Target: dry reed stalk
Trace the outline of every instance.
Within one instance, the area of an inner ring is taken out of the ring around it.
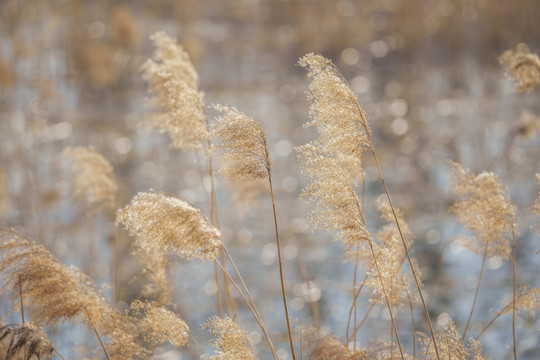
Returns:
[[[453,321],[450,319],[442,330],[437,333],[437,340],[439,347],[440,354],[444,359],[465,360],[484,360],[481,344],[477,341],[471,338],[466,346],[461,338],[459,329],[455,325]],[[424,359],[433,359],[435,354],[431,347],[432,339],[422,334],[421,335],[419,342],[423,351],[425,351]]]
[[[215,109],[223,114],[211,127],[212,138],[216,140],[214,147],[219,150],[228,162],[228,167],[219,171],[236,181],[244,181],[248,182],[264,179],[268,180],[272,204],[275,233],[278,255],[278,259],[282,296],[291,351],[293,360],[296,360],[285,289],[280,242],[274,194],[272,183],[272,168],[264,131],[259,123],[232,107],[216,105]]]
[[[461,244],[467,249],[482,256],[482,263],[472,305],[462,338],[465,339],[475,306],[484,270],[486,259],[497,256],[507,259],[512,255],[512,244],[516,235],[515,215],[516,210],[510,201],[505,186],[495,174],[486,172],[476,175],[456,163],[451,163],[453,171],[453,192],[466,198],[455,203],[451,210],[467,230],[471,232],[475,238],[461,237]]]
[[[244,328],[229,317],[220,318],[216,317],[212,317],[202,326],[208,329],[215,337],[211,343],[216,349],[215,355],[206,357],[204,359],[215,360],[256,360],[255,349],[253,341]]]
[[[0,168],[0,221],[2,221],[4,217],[8,212],[10,205],[9,198],[9,194],[7,186],[7,177],[5,172],[1,166]]]
[[[23,235],[7,229],[0,229],[0,272],[5,280],[5,291],[10,290],[13,294],[18,291],[19,281],[22,285],[22,292],[33,315],[33,320],[39,324],[54,324],[64,320],[81,321],[91,328],[99,328],[110,338],[110,342],[107,346],[114,356],[137,359],[144,358],[146,354],[145,350],[134,341],[136,330],[130,321],[116,312],[107,302],[104,296],[90,278],[82,273],[76,267],[67,268],[63,265],[47,250]]]
[[[535,203],[533,209],[533,210],[537,216],[540,216],[540,192],[539,190],[538,196],[535,201]],[[537,235],[540,235],[540,219],[536,224],[535,226],[537,233]],[[537,172],[536,177],[540,186],[540,173],[538,173]]]
[[[320,134],[319,141],[325,149],[335,157],[336,161],[351,159],[360,159],[364,151],[371,152],[375,160],[382,183],[406,254],[426,316],[437,354],[437,346],[434,333],[426,303],[422,292],[421,284],[416,272],[397,216],[376,154],[375,148],[371,140],[371,131],[364,111],[346,81],[337,68],[331,61],[319,55],[311,53],[300,59],[298,65],[308,68],[308,75],[312,80],[309,86],[308,97],[310,104],[310,116],[313,121],[307,125],[315,125]],[[348,173],[349,179],[352,174]]]

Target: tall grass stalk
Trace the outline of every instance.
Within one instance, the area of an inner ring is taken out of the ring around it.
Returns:
[[[486,239],[484,250],[481,266],[479,274],[476,288],[472,306],[467,320],[465,328],[463,332],[462,339],[460,340],[464,341],[467,332],[469,327],[473,312],[475,308],[476,303],[480,287],[481,282],[483,277],[487,255],[488,243]]]

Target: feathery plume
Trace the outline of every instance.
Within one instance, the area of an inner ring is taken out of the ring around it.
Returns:
[[[113,168],[107,160],[103,156],[91,149],[82,147],[66,148],[63,154],[71,159],[76,172],[73,182],[75,195],[79,198],[86,202],[87,206],[93,211],[106,210],[115,210],[117,205],[117,195],[118,187]]]
[[[6,215],[9,209],[9,193],[7,187],[7,181],[5,172],[0,166],[0,221]]]
[[[122,224],[129,233],[137,238],[138,246],[144,248],[152,248],[152,243],[156,243],[160,247],[167,251],[175,251],[178,255],[189,259],[198,258],[203,260],[214,259],[217,251],[223,245],[220,232],[210,224],[200,211],[184,200],[173,195],[153,190],[146,193],[138,193],[129,204],[117,212],[117,224]]]
[[[463,245],[470,251],[482,256],[485,248],[488,257],[499,256],[508,259],[511,253],[512,241],[512,233],[515,229],[515,216],[516,210],[510,201],[505,186],[495,174],[484,172],[478,175],[474,175],[467,169],[452,161],[453,192],[466,198],[455,203],[451,209],[456,215],[459,222],[474,235],[474,239],[468,238],[463,238]]]
[[[202,326],[208,329],[215,337],[211,344],[216,348],[215,355],[211,356],[206,356],[205,359],[212,360],[254,360],[258,359],[255,355],[254,344],[252,340],[248,335],[245,329],[227,316],[223,318],[212,317]]]
[[[300,343],[302,344],[300,348],[300,353],[305,354],[306,358],[310,360],[366,360],[370,359],[364,349],[358,349],[354,352],[348,350],[346,346],[340,341],[336,335],[311,326],[302,326],[299,331]]]
[[[310,115],[311,121],[306,126],[315,126],[320,134],[319,140],[329,152],[333,153],[334,157],[346,172],[350,180],[354,183],[363,182],[364,174],[361,158],[363,152],[372,148],[371,137],[371,131],[364,110],[359,104],[355,95],[338,69],[330,60],[318,54],[310,53],[300,59],[297,64],[308,69],[308,77],[312,79],[308,89],[308,101],[310,105]]]
[[[271,164],[266,141],[266,136],[260,124],[233,107],[218,105],[212,107],[224,115],[211,125],[211,137],[217,141],[214,147],[221,152],[229,167],[219,171],[232,179],[238,181],[242,180],[253,181],[261,179],[267,179],[271,168]]]
[[[32,311],[33,319],[40,324],[54,324],[64,320],[80,320],[91,328],[99,328],[105,335],[110,337],[111,341],[108,348],[112,354],[122,358],[144,358],[145,352],[134,340],[136,330],[128,320],[112,309],[101,292],[90,278],[74,267],[67,268],[62,264],[47,250],[30,239],[11,230],[0,229],[0,273],[5,280],[5,291],[10,290],[13,294],[18,293],[20,284],[25,299],[29,299],[28,305]]]
[[[175,147],[199,148],[204,143],[200,142],[208,137],[207,122],[201,93],[198,90],[198,76],[187,54],[175,39],[162,32],[156,32],[151,38],[156,48],[153,59],[149,59],[142,65],[143,79],[149,83],[150,91],[154,97],[150,99],[150,105],[162,109],[152,117],[155,126],[162,132],[167,132],[172,139]]]
[[[145,334],[145,339],[153,345],[158,345],[165,342],[169,342],[176,347],[181,347],[186,344],[190,336],[190,332],[187,324],[174,313],[166,308],[155,303],[143,302],[136,300],[130,306],[131,311],[136,315],[143,315],[143,318],[136,323],[140,328],[142,333]]]
[[[348,252],[353,251],[353,247],[364,242],[372,241],[363,220],[364,216],[359,200],[348,180],[346,174],[329,153],[323,150],[315,143],[311,143],[296,148],[304,172],[313,180],[303,191],[301,195],[315,203],[315,210],[310,213],[309,218],[315,228],[333,231],[338,230],[334,240],[340,240],[344,242]]]
[[[480,342],[470,338],[467,346],[461,338],[459,330],[451,319],[445,326],[436,336],[439,351],[441,358],[453,360],[484,360],[482,353],[482,348]],[[421,352],[426,354],[426,359],[436,359],[436,356],[431,339],[420,332],[420,338]]]
[[[540,60],[536,54],[529,53],[515,52],[511,50],[506,50],[499,58],[499,62],[504,68],[509,77],[518,82],[517,91],[520,92],[529,92],[540,84]]]
[[[6,360],[13,359],[20,359],[29,360],[34,357],[38,359],[46,359],[51,358],[54,351],[54,347],[47,337],[44,331],[40,328],[30,323],[24,324],[10,324],[0,327],[0,343],[9,338],[9,344],[4,355]]]
[[[536,312],[540,311],[540,289],[523,286],[517,291],[515,301],[516,309],[519,310],[518,315],[525,317],[526,316],[533,319],[535,318]],[[508,305],[501,311],[501,314],[512,313],[513,298],[511,298],[507,301]]]

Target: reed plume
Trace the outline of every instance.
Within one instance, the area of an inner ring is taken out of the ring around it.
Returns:
[[[499,256],[505,259],[510,257],[512,249],[512,234],[516,226],[515,221],[516,208],[511,204],[505,186],[495,174],[486,172],[476,175],[472,174],[469,170],[456,163],[452,162],[453,192],[462,197],[463,200],[458,201],[452,206],[451,210],[468,231],[470,231],[474,238],[464,237],[460,238],[463,246],[474,253],[481,256],[485,253],[488,258]]]
[[[128,320],[112,309],[101,292],[90,278],[74,267],[67,268],[56,259],[48,250],[23,235],[7,229],[0,229],[0,273],[5,280],[5,291],[10,290],[12,294],[18,294],[20,288],[25,299],[29,299],[26,306],[30,307],[33,320],[39,324],[54,324],[66,320],[70,320],[84,323],[97,333],[98,329],[111,339],[107,347],[113,357],[138,359],[145,357],[145,351],[134,341],[136,330]]]
[[[36,326],[30,323],[24,324],[10,324],[0,327],[0,343],[4,341],[9,341],[4,355],[0,350],[0,356],[3,355],[5,360],[16,359],[20,359],[29,360],[33,358],[42,359],[47,359],[51,358],[54,351],[55,351],[54,347],[43,330],[43,329]]]
[[[158,110],[152,117],[153,124],[162,132],[166,132],[172,139],[175,147],[185,147],[195,149],[201,147],[204,143],[200,141],[208,137],[207,122],[201,93],[198,90],[198,76],[187,54],[175,39],[162,32],[156,32],[151,38],[156,48],[153,59],[149,59],[142,65],[143,78],[148,82],[152,96],[149,105]]]
[[[270,194],[272,203],[279,269],[282,295],[291,352],[293,360],[296,358],[286,296],[283,271],[281,251],[274,194],[272,183],[272,168],[264,131],[259,123],[232,107],[217,105],[213,107],[224,115],[211,126],[212,138],[216,139],[215,148],[220,150],[224,158],[229,161],[229,166],[220,172],[237,181],[255,181],[268,179]]]
[[[117,212],[117,224],[122,224],[124,228],[128,230],[131,235],[135,236],[139,247],[151,249],[154,243],[168,252],[175,252],[180,256],[189,259],[198,258],[204,260],[213,260],[216,256],[216,251],[223,246],[220,232],[210,224],[200,211],[184,200],[176,196],[162,192],[152,190],[146,193],[138,193],[129,204]]]
[[[86,203],[87,207],[93,211],[106,210],[115,211],[117,206],[117,197],[118,187],[113,168],[107,160],[102,155],[91,149],[83,147],[65,148],[64,155],[71,159],[75,171],[75,175],[73,179],[74,192],[77,197]]]
[[[205,356],[204,359],[211,360],[256,360],[255,349],[252,339],[249,336],[244,328],[226,315],[224,318],[212,317],[203,325],[204,328],[208,328],[211,334],[215,336],[212,343],[216,350],[214,356]]]
[[[158,304],[149,302],[142,302],[138,300],[131,303],[130,308],[131,312],[135,315],[141,315],[143,316],[137,323],[146,340],[153,345],[158,345],[167,342],[169,342],[177,348],[185,345],[189,339],[190,333],[188,325],[174,313],[166,308]]]
[[[302,326],[299,331],[300,344],[301,344],[299,351],[306,359],[313,360],[366,360],[370,359],[365,349],[356,350],[355,352],[349,350],[346,345],[341,342],[336,335],[311,326]]]
[[[480,343],[474,339],[470,338],[468,344],[465,344],[461,337],[460,332],[452,320],[449,320],[445,326],[437,335],[437,344],[438,342],[440,356],[444,359],[455,360],[484,360],[482,353],[482,347]],[[432,339],[421,333],[420,339],[421,349],[420,353],[424,353],[424,359],[436,359],[436,354],[433,348]]]
[[[540,60],[536,54],[529,53],[515,52],[511,50],[506,50],[499,58],[499,62],[504,68],[509,77],[518,83],[517,88],[517,92],[529,92],[540,84]]]
[[[515,306],[518,311],[517,315],[524,317],[528,317],[534,319],[537,312],[540,311],[540,289],[536,288],[531,288],[527,286],[522,286],[517,292],[515,298]],[[504,307],[501,311],[501,315],[503,314],[512,313],[512,308],[514,301],[512,297],[507,301],[508,305]]]

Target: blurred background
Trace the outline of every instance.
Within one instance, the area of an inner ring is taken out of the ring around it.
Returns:
[[[449,193],[449,158],[476,172],[493,171],[504,181],[519,212],[520,236],[517,249],[518,285],[540,286],[539,237],[529,228],[538,221],[531,210],[539,189],[534,174],[540,171],[539,136],[540,92],[515,93],[515,84],[507,78],[496,60],[505,49],[540,53],[540,3],[535,0],[400,0],[281,1],[277,0],[88,1],[76,0],[28,1],[1,0],[0,5],[0,224],[21,232],[42,243],[64,263],[76,265],[91,276],[111,297],[112,245],[115,230],[113,213],[90,214],[72,195],[72,171],[62,152],[68,146],[91,146],[112,162],[120,184],[120,206],[126,204],[137,192],[155,189],[180,195],[209,214],[194,153],[173,148],[170,139],[152,128],[145,105],[149,88],[141,78],[140,66],[154,51],[148,36],[162,30],[177,38],[188,53],[199,75],[199,89],[204,92],[206,105],[217,103],[233,106],[264,124],[273,163],[278,216],[282,235],[288,297],[295,325],[314,322],[309,300],[318,302],[323,324],[344,340],[347,315],[351,303],[353,264],[343,262],[343,248],[327,233],[310,231],[305,215],[311,206],[298,196],[308,179],[300,173],[294,147],[314,139],[314,130],[302,127],[309,117],[305,92],[308,82],[304,69],[295,66],[299,57],[313,51],[334,60],[365,108],[393,201],[403,212],[416,237],[413,251],[422,271],[428,303],[434,324],[443,325],[451,318],[463,329],[471,305],[481,259],[449,241],[464,231],[448,211],[455,198]],[[266,193],[247,211],[225,178],[217,177],[218,197],[223,237],[242,271],[284,360],[288,349],[281,299],[270,201]],[[177,311],[189,324],[202,349],[210,337],[199,325],[217,312],[212,264],[172,260],[169,278]],[[498,258],[489,261],[469,335],[477,334],[512,293],[511,264]],[[141,290],[136,278],[140,266],[131,259],[131,240],[121,231],[120,301],[115,306],[122,311]],[[512,349],[511,316],[501,317],[481,339],[487,359],[509,358]],[[50,329],[50,336],[64,355],[74,358],[76,343],[95,348],[96,344],[84,328],[67,324]],[[368,226],[373,234],[381,224],[374,203],[384,193],[372,159],[366,159],[366,211]],[[537,359],[540,352],[537,320],[517,321],[518,350],[522,359]],[[359,342],[389,337],[390,323],[384,308],[376,306],[359,334]],[[261,350],[260,359],[266,359],[264,338],[246,310],[240,307],[239,318]],[[154,352],[165,359],[189,359],[190,352],[163,346]],[[0,314],[6,322],[20,321],[6,294],[0,302]],[[398,309],[398,327],[410,329],[408,309]],[[415,310],[420,331],[427,331],[421,308]],[[366,299],[359,299],[359,317],[370,307]],[[403,329],[403,343],[411,344],[411,333]],[[305,263],[310,282],[298,270]],[[216,115],[208,109],[210,121]]]

